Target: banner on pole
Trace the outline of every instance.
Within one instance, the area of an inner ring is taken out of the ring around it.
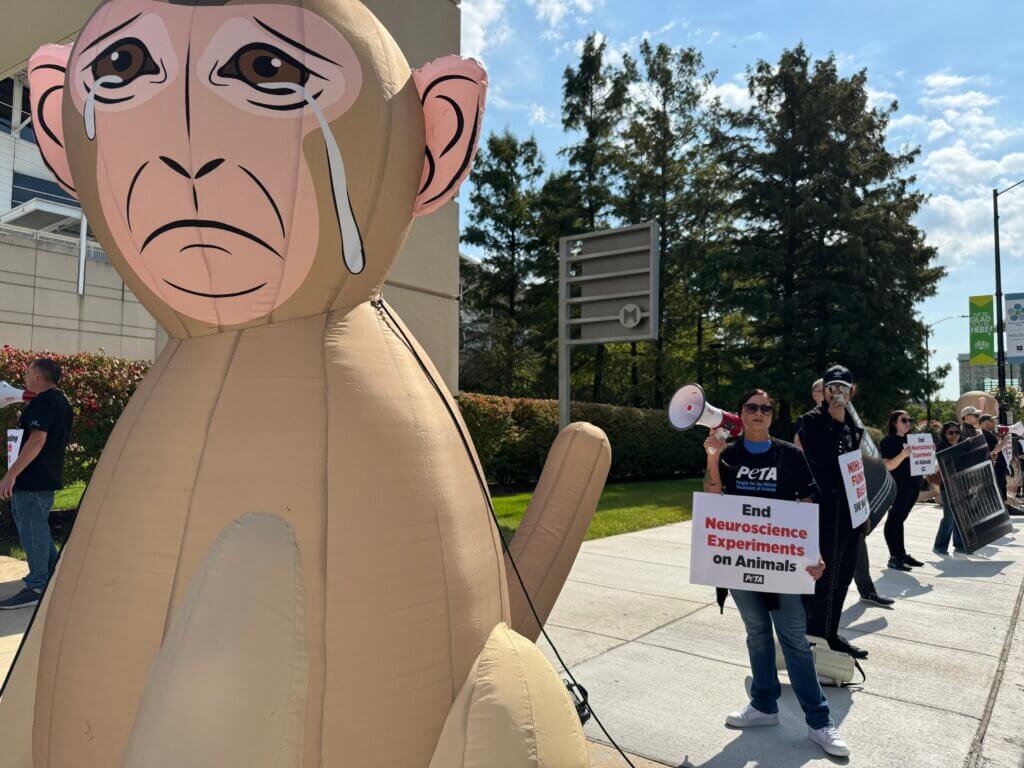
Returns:
[[[936,474],[937,466],[935,457],[936,451],[935,443],[930,433],[908,434],[908,446],[910,450],[910,476],[920,476]]]
[[[1006,334],[1006,362],[1012,364],[1024,364],[1024,293],[1005,294],[1005,304],[1004,323]]]
[[[718,587],[784,594],[810,594],[814,592],[814,582],[805,568],[819,562],[818,526],[818,509],[816,504],[741,496],[696,492],[693,496],[693,517],[690,566],[691,583]]]
[[[856,529],[863,524],[870,514],[870,507],[862,450],[858,449],[841,455],[838,458],[846,492],[847,499],[850,510],[852,526]]]
[[[990,294],[985,296],[972,296],[969,300],[970,346],[970,365],[995,365],[994,322],[994,313],[993,298]]]

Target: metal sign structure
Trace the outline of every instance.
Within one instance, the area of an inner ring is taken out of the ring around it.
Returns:
[[[658,334],[659,240],[658,225],[653,222],[616,229],[604,230],[560,239],[559,300],[559,424],[564,428],[569,422],[571,351],[573,346],[657,340]]]
[[[956,525],[960,532],[967,552],[972,553],[1012,532],[1013,528],[997,487],[993,464],[989,457],[988,444],[982,434],[936,453],[947,500]]]

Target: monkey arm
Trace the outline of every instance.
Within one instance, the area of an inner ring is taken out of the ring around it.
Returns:
[[[506,560],[512,630],[534,641],[541,633],[523,591],[524,584],[541,622],[546,621],[572,566],[594,513],[610,467],[611,452],[608,440],[603,431],[587,423],[572,423],[560,433],[551,448],[538,484],[509,548],[515,567]],[[516,574],[516,567],[523,582],[522,586]]]

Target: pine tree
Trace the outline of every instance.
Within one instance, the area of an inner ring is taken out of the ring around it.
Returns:
[[[523,311],[528,274],[527,261],[534,232],[534,217],[538,183],[543,174],[543,163],[535,139],[520,140],[507,129],[504,133],[491,135],[477,156],[470,196],[469,225],[462,234],[463,242],[480,248],[484,254],[479,269],[472,269],[463,299],[479,328],[471,366],[462,367],[463,385],[472,391],[519,396],[530,394],[534,366],[527,342],[527,320]]]
[[[612,161],[615,150],[613,142],[617,126],[621,122],[626,101],[628,80],[625,72],[611,67],[605,60],[607,44],[593,33],[584,41],[578,68],[567,67],[563,76],[563,128],[583,134],[578,142],[563,149],[562,154],[567,158],[571,176],[577,187],[583,215],[583,228],[589,232],[606,227],[613,200],[614,176],[616,166]],[[602,401],[605,349],[599,345],[595,350],[591,399],[596,402]]]
[[[734,215],[743,228],[737,231],[722,267],[733,284],[729,302],[751,320],[745,353],[757,376],[757,382],[780,400],[779,424],[784,434],[792,418],[794,402],[802,411],[811,382],[832,362],[849,366],[860,386],[859,411],[875,419],[924,391],[924,325],[915,317],[914,304],[933,293],[944,271],[931,263],[936,255],[912,221],[924,200],[908,172],[918,150],[886,148],[886,130],[895,102],[887,109],[872,108],[868,103],[866,70],[844,78],[838,74],[834,55],[814,63],[803,45],[784,51],[776,66],[762,60],[748,72],[748,84],[754,102],[749,110],[731,115],[721,159],[737,182]]]

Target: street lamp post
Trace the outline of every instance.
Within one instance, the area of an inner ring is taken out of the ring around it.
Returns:
[[[926,380],[928,387],[926,390],[926,420],[929,431],[931,427],[931,403],[930,380],[930,338],[932,334],[932,329],[939,324],[951,319],[970,317],[964,314],[946,317],[926,326]]]
[[[1001,191],[994,188],[992,189],[994,238],[995,274],[997,322],[996,334],[997,338],[997,358],[998,386],[1000,402],[999,415],[1000,424],[1006,425],[1006,410],[1003,406],[1005,395],[1006,380],[1005,357],[1003,333],[1003,308],[1001,284],[1001,272],[999,230],[998,197],[1024,183],[1023,179]]]

